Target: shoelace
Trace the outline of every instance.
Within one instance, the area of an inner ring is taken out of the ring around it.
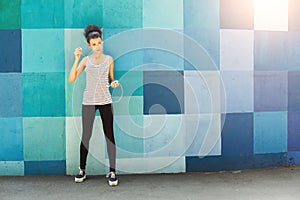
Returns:
[[[106,178],[110,178],[115,179],[115,177],[116,177],[114,173],[111,172],[107,174],[106,177]]]

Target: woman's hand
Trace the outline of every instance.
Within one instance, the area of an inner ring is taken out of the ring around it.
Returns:
[[[79,47],[75,49],[74,53],[75,59],[79,59],[82,53],[82,48]]]
[[[115,88],[119,86],[119,82],[116,80],[112,82],[110,83],[112,84],[110,84],[112,88]]]

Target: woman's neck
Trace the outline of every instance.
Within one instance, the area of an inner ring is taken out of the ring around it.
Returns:
[[[95,52],[91,55],[93,55],[93,57],[97,59],[102,57],[103,56],[103,52],[100,53],[96,52]]]

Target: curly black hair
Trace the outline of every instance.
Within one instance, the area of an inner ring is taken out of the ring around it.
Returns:
[[[102,32],[101,27],[100,27],[96,25],[88,25],[84,30],[84,35],[88,43],[89,43],[90,39],[100,37],[102,40]]]

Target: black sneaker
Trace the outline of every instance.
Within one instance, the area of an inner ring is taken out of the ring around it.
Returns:
[[[107,174],[106,177],[108,181],[108,184],[111,186],[117,186],[118,184],[118,180],[115,173],[113,172],[111,172]]]
[[[75,180],[76,183],[80,183],[84,181],[86,178],[86,176],[85,171],[80,169],[79,173],[76,175]]]

